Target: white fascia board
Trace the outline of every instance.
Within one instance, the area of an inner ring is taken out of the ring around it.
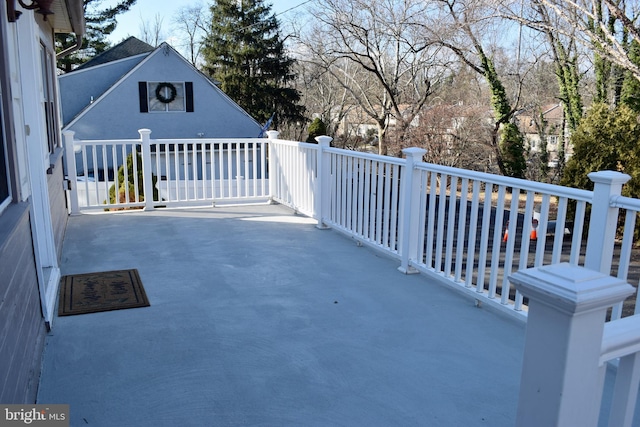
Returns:
[[[67,73],[59,75],[58,78],[61,79],[70,76],[76,76],[85,72],[101,68],[112,65],[115,65],[121,62],[135,58],[144,56],[149,55],[154,52],[149,52],[141,54],[127,57],[97,65],[84,69],[77,70],[73,70]]]

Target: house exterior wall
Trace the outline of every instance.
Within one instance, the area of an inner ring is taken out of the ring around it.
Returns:
[[[0,143],[4,143],[3,161],[7,164],[11,203],[0,212],[0,403],[26,403],[35,401],[40,370],[40,362],[46,328],[41,311],[38,276],[32,233],[30,212],[31,208],[28,176],[26,172],[24,140],[19,139],[22,129],[15,126],[13,121],[22,119],[22,111],[18,108],[14,113],[14,106],[19,104],[19,96],[14,97],[10,88],[16,76],[9,66],[10,51],[15,53],[17,46],[9,44],[16,39],[16,28],[10,28],[6,20],[5,1],[0,6],[0,81]]]
[[[262,126],[258,123],[168,45],[164,45],[155,50],[123,79],[116,84],[65,128],[74,131],[76,139],[139,139],[138,130],[142,128],[152,129],[151,139],[192,138],[258,137]],[[194,112],[141,112],[139,90],[139,82],[193,82]],[[90,69],[81,71],[90,79]]]
[[[563,142],[563,131],[564,125],[563,110],[561,104],[554,104],[544,107],[539,115],[523,114],[518,114],[516,118],[519,129],[523,134],[533,154],[541,152],[543,145],[549,156],[549,165],[554,166],[557,164],[560,146]],[[564,141],[565,147],[565,156],[570,156],[572,150],[567,141]],[[544,136],[544,142],[540,131],[540,127]],[[542,116],[542,123],[540,123],[540,115]]]
[[[56,118],[57,90],[55,86],[55,58],[51,21],[44,21],[43,16],[16,6],[22,12],[18,20],[12,22],[7,14],[7,2],[0,2],[0,149],[0,161],[6,166],[1,168],[0,229],[0,403],[34,403],[36,399],[45,334],[52,321],[60,278],[58,261],[67,222],[63,189],[62,152]],[[78,6],[78,0],[72,0],[64,4]]]
[[[47,185],[49,196],[55,248],[59,262],[62,251],[63,240],[66,230],[68,218],[68,209],[66,201],[66,196],[64,188],[64,178],[62,148],[59,148],[52,158],[52,167],[47,177]]]
[[[35,402],[40,369],[41,358],[46,330],[41,311],[33,244],[31,238],[29,207],[28,203],[21,203],[12,206],[0,216],[0,361],[0,403],[26,403]]]

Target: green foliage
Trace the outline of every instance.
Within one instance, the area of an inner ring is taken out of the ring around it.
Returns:
[[[600,103],[593,105],[571,138],[574,149],[574,155],[568,161],[561,184],[586,189],[593,189],[593,184],[587,177],[587,173],[603,170],[618,170],[629,174],[632,178],[624,188],[623,194],[634,197],[640,197],[640,147],[637,143],[640,139],[640,127],[636,113],[627,106],[623,105],[611,110],[608,105]]]
[[[306,142],[313,143],[318,142],[314,139],[318,136],[327,135],[327,127],[325,123],[319,118],[315,118],[309,126],[308,131],[309,134]]]
[[[490,87],[492,96],[491,99],[491,104],[493,108],[496,119],[499,123],[505,123],[512,114],[506,91],[496,72],[493,62],[485,55],[481,53],[482,66],[484,71],[484,75]]]
[[[613,69],[613,65],[611,61],[601,56],[602,46],[595,38],[593,42],[594,48],[594,59],[593,57],[595,75],[596,91],[594,98],[594,103],[606,103],[609,101],[608,96],[610,82]],[[601,2],[594,2],[594,15],[588,17],[589,26],[591,31],[599,37],[603,39],[604,31],[601,25],[605,23],[604,18],[603,10]],[[607,21],[607,29],[615,33],[614,22],[610,17]]]
[[[621,102],[629,107],[637,113],[640,113],[640,81],[633,76],[631,72],[627,71],[625,74],[621,95]],[[629,58],[635,65],[640,65],[640,43],[634,40],[631,44],[629,51]]]
[[[582,117],[582,112],[583,106],[579,88],[580,82],[580,74],[577,56],[569,58],[565,48],[558,42],[556,48],[558,55],[558,60],[556,63],[556,74],[558,81],[560,95],[560,99],[563,105],[564,115],[570,130],[575,131],[579,125]]]
[[[109,198],[111,204],[120,203],[135,202],[136,182],[134,172],[137,172],[137,190],[140,197],[139,201],[144,201],[144,181],[142,163],[142,157],[136,152],[136,163],[134,171],[133,152],[126,157],[126,164],[127,176],[125,180],[125,165],[120,166],[117,172],[117,181],[119,186],[117,191],[114,183],[109,189]],[[158,191],[156,187],[157,177],[152,174],[153,200],[159,200],[158,195]],[[126,197],[127,191],[129,196],[128,201]]]
[[[536,169],[532,172],[536,175],[534,180],[541,182],[549,182],[549,162],[550,158],[549,153],[547,149],[547,140],[545,135],[542,135],[542,141],[541,139],[539,150],[537,154],[531,157],[531,166]]]
[[[519,178],[524,178],[527,165],[524,155],[524,138],[516,125],[512,123],[508,123],[503,126],[500,138],[500,149],[504,166],[504,174],[507,176]]]
[[[86,33],[83,39],[82,47],[79,51],[58,60],[58,68],[67,72],[72,71],[76,66],[85,62],[108,49],[110,45],[106,38],[109,35],[115,30],[117,23],[117,15],[126,12],[135,4],[137,0],[120,0],[114,5],[100,9],[99,7],[102,0],[84,0],[84,5],[86,25]],[[59,52],[75,45],[76,43],[75,37],[68,34],[56,34],[55,38],[56,50]]]
[[[591,31],[598,36],[593,41],[596,92],[594,98],[594,103],[609,103],[615,106],[623,103],[640,112],[639,88],[640,84],[630,71],[624,69],[618,61],[611,60],[611,56],[604,54],[605,48],[601,43],[606,43],[607,47],[612,46],[612,41],[607,36],[615,37],[617,42],[626,52],[627,58],[636,65],[638,65],[638,43],[630,37],[628,29],[620,26],[619,17],[614,14],[607,8],[603,8],[602,2],[596,2],[594,18],[589,19]],[[605,17],[605,11],[609,12]],[[602,42],[597,39],[606,40]]]
[[[204,70],[220,84],[221,89],[258,121],[265,122],[275,111],[274,128],[278,128],[280,124],[304,121],[304,108],[298,104],[300,97],[298,91],[290,86],[295,77],[293,71],[294,60],[287,56],[280,33],[279,24],[269,5],[265,5],[262,0],[217,0],[211,7],[212,20],[209,31],[209,35],[205,40],[203,51],[205,62]]]
[[[524,178],[526,167],[526,163],[524,145],[524,139],[517,126],[509,121],[513,113],[512,109],[509,102],[506,91],[496,71],[492,60],[487,57],[483,52],[480,52],[484,76],[488,83],[492,94],[491,103],[496,121],[501,126],[498,144],[499,163],[502,173],[506,176]]]

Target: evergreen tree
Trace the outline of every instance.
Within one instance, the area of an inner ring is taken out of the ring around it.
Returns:
[[[58,68],[66,72],[72,71],[76,66],[85,62],[108,49],[110,45],[106,38],[115,30],[117,23],[117,15],[126,12],[135,4],[137,0],[119,0],[115,5],[101,9],[98,8],[102,0],[84,0],[84,5],[86,25],[86,33],[84,37],[81,49],[73,54],[66,56],[58,60]],[[68,34],[55,34],[56,50],[59,52],[76,45],[76,41],[75,37]]]
[[[287,56],[279,29],[279,24],[269,5],[265,5],[262,0],[216,0],[211,7],[212,22],[203,49],[205,64],[204,69],[211,77],[219,82],[221,89],[258,121],[265,122],[275,113],[273,124],[277,130],[281,124],[304,121],[304,108],[299,105],[300,95],[297,90],[288,86],[294,79],[293,68],[294,60]]]
[[[524,178],[527,166],[524,154],[525,153],[524,138],[522,134],[515,123],[509,122],[504,125],[502,129],[500,141],[500,149],[502,156],[502,160],[504,167],[504,174],[509,177]]]
[[[587,173],[603,170],[618,170],[629,174],[632,178],[623,189],[623,194],[635,197],[640,196],[640,147],[637,142],[640,138],[640,125],[635,112],[625,105],[612,109],[606,104],[594,104],[582,120],[580,125],[571,137],[571,142],[574,148],[574,153],[567,164],[561,184],[586,189],[593,189],[593,184],[588,178]]]

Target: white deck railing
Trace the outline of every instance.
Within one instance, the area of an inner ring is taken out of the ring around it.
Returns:
[[[636,284],[640,275],[640,266],[631,264],[636,216],[640,208],[640,201],[620,196],[620,189],[628,176],[613,172],[593,173],[597,191],[587,191],[430,164],[421,162],[422,149],[407,149],[405,159],[332,148],[328,137],[320,137],[320,145],[279,140],[276,132],[270,132],[270,138],[153,140],[148,130],[140,130],[140,140],[96,141],[75,141],[72,132],[65,132],[68,164],[71,187],[71,211],[74,215],[82,210],[116,210],[141,207],[210,205],[223,202],[259,202],[276,201],[314,218],[322,225],[345,233],[362,243],[383,251],[399,260],[403,273],[423,272],[517,316],[527,316],[522,296],[509,284],[508,275],[523,268],[567,262],[576,265],[582,265]],[[612,319],[623,317],[623,305],[619,303],[613,310]],[[625,306],[624,315],[633,314],[634,301],[630,299]],[[116,188],[122,189],[118,198],[108,196]]]
[[[406,149],[404,159],[381,156],[329,147],[330,137],[318,137],[318,144],[278,140],[276,132],[270,132],[267,139],[231,139],[151,140],[149,130],[140,130],[140,140],[112,141],[77,141],[71,132],[65,133],[71,193],[71,214],[93,209],[155,208],[161,206],[208,205],[224,202],[239,203],[277,201],[316,219],[320,228],[332,228],[397,259],[403,273],[420,272],[514,316],[526,320],[528,307],[525,297],[509,281],[519,271],[564,263],[576,268],[587,268],[635,285],[634,294],[625,301],[614,301],[608,311],[612,320],[597,340],[599,364],[603,364],[612,358],[623,357],[619,372],[632,378],[620,380],[614,401],[615,412],[624,411],[624,425],[629,425],[629,410],[633,416],[638,386],[640,331],[626,326],[631,321],[624,318],[636,313],[640,265],[632,263],[636,238],[636,217],[640,209],[640,200],[620,196],[622,187],[629,177],[621,173],[605,171],[590,174],[595,191],[587,191],[430,164],[421,162],[424,150],[414,148]],[[110,187],[123,189],[119,198],[109,198]]]
[[[278,140],[274,137],[269,143],[269,162],[270,194],[273,200],[290,207],[301,213],[313,217],[315,209],[315,193],[317,173],[317,145],[312,144]]]
[[[73,139],[73,132],[65,132],[69,178],[71,182],[71,214],[89,210],[117,210],[137,208],[151,209],[158,206],[187,206],[210,205],[223,202],[265,202],[270,198],[269,183],[266,177],[267,165],[267,140],[254,138],[238,139],[189,139],[171,140],[165,139],[151,140],[149,130],[140,130],[140,140],[96,141],[82,141]]]

